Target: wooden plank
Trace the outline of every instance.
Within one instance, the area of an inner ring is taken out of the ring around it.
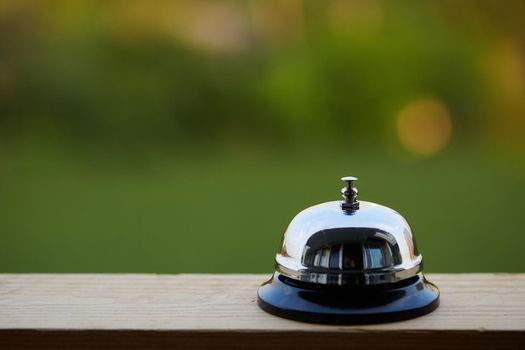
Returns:
[[[256,289],[269,275],[213,275],[61,274],[0,274],[0,348],[18,348],[27,346],[43,348],[116,347],[158,348],[180,346],[186,348],[209,348],[228,345],[233,348],[346,348],[361,349],[416,347],[481,348],[500,347],[525,349],[525,274],[432,274],[427,277],[441,288],[441,305],[435,312],[417,319],[387,324],[360,326],[333,326],[308,324],[282,319],[263,312],[256,306]]]

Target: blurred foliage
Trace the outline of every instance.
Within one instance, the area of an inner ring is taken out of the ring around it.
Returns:
[[[1,2],[0,8],[0,271],[50,271],[253,272],[271,270],[271,259],[287,221],[302,207],[337,197],[337,178],[348,173],[361,177],[363,198],[391,205],[405,214],[414,227],[430,271],[524,271],[525,263],[518,257],[525,239],[519,235],[525,171],[525,4],[521,1],[321,1],[67,1],[10,1]],[[194,261],[195,254],[202,254],[202,260]]]
[[[459,24],[451,10],[456,4],[408,2],[397,4],[360,1],[304,2],[177,2],[161,1],[153,4],[143,1],[78,1],[73,4],[64,2],[10,2],[5,3],[0,26],[0,58],[3,80],[1,117],[3,138],[19,137],[22,132],[50,134],[68,144],[109,146],[123,149],[185,144],[197,142],[214,145],[244,143],[301,145],[315,136],[318,143],[329,142],[339,146],[352,146],[371,137],[378,138],[383,147],[389,147],[392,119],[405,104],[417,97],[429,95],[445,102],[462,134],[482,134],[496,106],[483,65],[494,42],[490,28],[475,28],[467,22]],[[504,37],[504,45],[519,46],[520,42]],[[349,126],[353,136],[348,138]]]

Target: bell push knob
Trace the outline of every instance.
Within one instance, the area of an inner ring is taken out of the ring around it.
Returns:
[[[353,187],[353,182],[359,179],[355,177],[351,176],[347,176],[340,179],[345,182],[346,186],[341,189],[342,196],[344,200],[341,204],[342,209],[345,211],[353,211],[359,209],[359,203],[357,200],[358,192],[357,188]]]

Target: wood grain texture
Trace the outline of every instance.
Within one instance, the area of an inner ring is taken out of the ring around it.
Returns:
[[[314,348],[391,349],[421,346],[428,348],[525,348],[525,274],[429,274],[429,279],[438,285],[441,291],[441,306],[431,314],[409,321],[367,326],[332,326],[308,324],[282,319],[268,314],[259,309],[256,303],[256,291],[259,284],[270,276],[264,275],[146,275],[126,274],[122,275],[72,274],[0,274],[0,349],[32,347],[41,348],[174,348],[211,348],[224,347],[244,349],[275,348]]]

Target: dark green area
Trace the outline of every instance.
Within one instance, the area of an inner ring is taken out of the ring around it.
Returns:
[[[498,157],[459,152],[443,155],[431,161],[421,161],[355,152],[311,152],[301,154],[269,155],[255,152],[234,156],[215,156],[191,155],[152,158],[123,164],[112,160],[68,158],[49,152],[19,154],[16,158],[2,158],[0,218],[0,272],[150,272],[167,273],[190,272],[269,272],[280,239],[289,221],[300,209],[321,202],[338,199],[340,186],[338,176],[351,173],[362,178],[358,183],[361,199],[378,202],[396,209],[405,216],[413,228],[425,260],[426,270],[436,272],[525,271],[522,253],[525,237],[519,230],[523,222],[524,167]]]

